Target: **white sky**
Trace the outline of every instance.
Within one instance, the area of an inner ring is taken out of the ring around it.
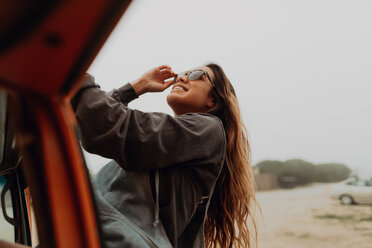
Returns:
[[[372,18],[372,1],[368,0],[232,0],[228,1],[204,0],[136,0],[130,7],[89,70],[103,89],[109,91],[137,78],[150,68],[163,64],[169,64],[177,73],[213,61],[221,65],[234,86],[239,99],[243,118],[248,129],[253,155],[253,164],[265,159],[280,159],[300,158],[314,163],[333,162],[343,163],[363,174],[372,176]],[[167,93],[147,94],[131,103],[130,107],[146,111],[158,111],[173,114],[164,100]],[[89,154],[86,158],[91,171],[95,172],[107,161]]]

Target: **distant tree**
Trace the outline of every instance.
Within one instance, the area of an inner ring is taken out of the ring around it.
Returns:
[[[284,162],[284,165],[282,175],[287,177],[289,176],[297,178],[297,184],[305,184],[313,182],[313,181],[315,177],[315,165],[309,162],[299,159],[292,159]]]
[[[341,181],[347,178],[351,175],[351,169],[345,165],[344,164],[336,163],[323,163],[325,164],[320,164],[316,165],[315,172],[316,170],[315,176],[315,180],[313,181],[322,182],[334,182]]]
[[[279,182],[281,186],[286,187],[292,186],[295,184],[305,184],[313,182],[334,182],[343,180],[347,178],[351,175],[351,170],[345,165],[337,163],[328,163],[315,165],[309,162],[299,159],[293,159],[282,162],[277,160],[266,160],[259,162],[254,166],[259,169],[260,173],[271,173],[277,175]]]
[[[265,160],[256,164],[255,168],[256,167],[259,169],[260,173],[271,173],[275,174],[279,177],[281,176],[283,169],[284,164],[283,163],[282,161],[274,160]]]

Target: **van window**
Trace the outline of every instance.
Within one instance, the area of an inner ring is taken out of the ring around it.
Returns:
[[[0,219],[0,239],[5,241],[14,242],[14,226],[8,222],[8,218],[12,219],[13,217],[13,207],[11,198],[11,194],[10,190],[3,192],[5,186],[7,181],[4,175],[0,175],[0,192],[1,198]]]
[[[4,92],[0,91],[0,164],[2,163],[3,159],[4,152],[3,150],[5,139],[5,128],[6,118],[6,95]]]

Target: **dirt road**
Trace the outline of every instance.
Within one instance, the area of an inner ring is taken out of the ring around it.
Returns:
[[[329,184],[315,184],[310,186],[284,190],[284,189],[262,192],[257,192],[257,198],[261,206],[263,214],[263,220],[258,220],[259,240],[258,247],[261,248],[372,248],[372,205],[359,205],[343,206],[336,200],[331,200],[328,195],[331,185]]]

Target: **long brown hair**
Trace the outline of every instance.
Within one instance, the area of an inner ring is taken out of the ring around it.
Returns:
[[[251,242],[252,238],[257,242],[257,236],[256,225],[254,214],[257,204],[254,191],[254,183],[251,169],[250,156],[250,148],[246,129],[242,121],[239,107],[235,92],[233,87],[220,66],[216,64],[205,65],[213,70],[214,76],[213,81],[214,87],[211,91],[211,95],[215,101],[214,107],[208,112],[219,117],[222,121],[225,129],[227,145],[226,146],[225,162],[215,188],[208,211],[204,229],[205,243],[207,247],[251,247]],[[253,225],[253,233],[249,227],[249,220]]]

